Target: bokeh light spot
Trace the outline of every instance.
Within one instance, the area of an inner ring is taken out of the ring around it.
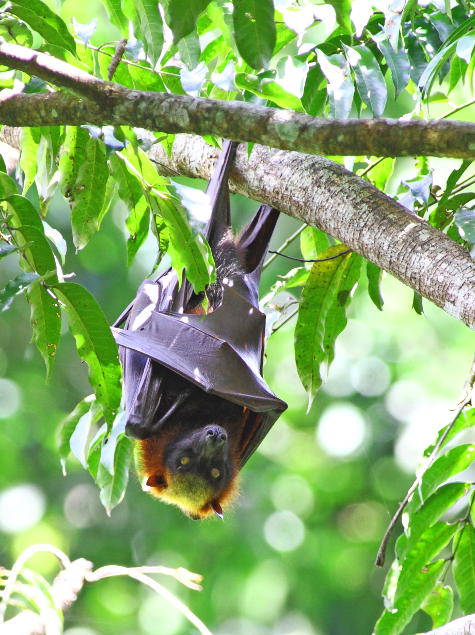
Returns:
[[[264,535],[269,545],[278,551],[292,551],[298,548],[304,539],[305,533],[304,526],[300,518],[290,511],[281,511],[273,513],[267,520],[264,527]]]
[[[0,378],[0,419],[8,418],[16,412],[20,404],[20,391],[18,385],[14,382],[8,379]]]
[[[305,516],[312,511],[314,502],[312,491],[307,481],[298,475],[284,474],[277,479],[272,486],[271,491],[271,497],[276,508],[280,510],[288,510],[299,516]]]
[[[37,486],[30,484],[22,484],[3,490],[0,494],[0,531],[10,534],[14,534],[28,529],[34,526],[40,521],[44,514],[46,506],[46,502],[44,494]]]
[[[362,415],[359,410],[355,406],[348,404],[336,404],[325,410],[317,426],[317,440],[320,445],[328,454],[341,457],[350,455],[360,448],[364,440],[366,431],[366,426]]]
[[[390,373],[387,365],[381,360],[375,357],[369,357],[354,364],[351,370],[350,377],[353,387],[362,395],[368,397],[378,396],[385,392],[389,385],[390,381]]]

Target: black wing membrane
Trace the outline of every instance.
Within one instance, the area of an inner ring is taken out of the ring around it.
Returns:
[[[233,275],[223,280],[222,302],[218,308],[204,316],[184,312],[194,290],[185,278],[180,288],[176,272],[170,268],[155,281],[146,280],[139,289],[136,299],[111,328],[119,347],[123,367],[127,423],[126,429],[128,436],[144,439],[160,432],[161,427],[191,393],[193,386],[243,407],[242,420],[236,423],[242,427],[239,462],[241,468],[288,405],[275,396],[262,377],[265,316],[258,308],[258,292],[263,262],[280,212],[267,205],[261,205],[250,223],[242,230],[236,246],[244,255],[244,273]],[[214,253],[222,236],[230,229],[230,207],[228,179],[237,144],[226,141],[207,189],[210,196],[212,213],[203,233]],[[161,417],[156,415],[165,396],[164,388],[171,371],[192,383],[179,394]],[[125,329],[115,328],[128,312]]]

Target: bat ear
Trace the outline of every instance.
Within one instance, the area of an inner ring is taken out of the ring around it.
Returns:
[[[214,511],[218,517],[222,520],[224,519],[223,516],[223,511],[221,506],[218,501],[212,501],[211,505]]]
[[[151,476],[147,479],[146,484],[147,486],[156,488],[160,490],[160,491],[166,488],[167,486],[166,482],[164,478],[161,474],[156,474]]]

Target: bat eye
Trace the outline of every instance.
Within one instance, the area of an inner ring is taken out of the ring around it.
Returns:
[[[218,478],[220,474],[220,473],[219,469],[215,468],[214,467],[211,471],[211,474],[213,478]]]
[[[186,465],[190,462],[190,458],[186,456],[183,456],[181,459],[181,463],[182,465]]]

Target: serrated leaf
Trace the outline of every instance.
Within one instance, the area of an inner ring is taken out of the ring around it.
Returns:
[[[70,439],[80,420],[83,416],[89,412],[91,405],[96,399],[95,395],[91,394],[81,401],[62,423],[58,434],[57,447],[63,468],[63,473],[66,474],[65,469],[65,462],[71,452],[70,445]]]
[[[79,355],[89,365],[89,381],[103,410],[106,421],[111,425],[117,413],[121,397],[121,388],[120,383],[121,369],[118,357],[118,350],[106,319],[101,309],[92,295],[80,285],[75,283],[65,283],[56,285],[54,289],[60,300],[64,303],[70,330],[75,337]]]
[[[398,599],[404,597],[410,587],[413,578],[423,573],[423,568],[431,562],[447,545],[457,531],[457,525],[449,525],[445,523],[438,522],[422,534],[417,542],[409,549],[406,548],[404,558],[401,564],[400,573],[398,579],[394,605],[397,604]]]
[[[345,47],[347,58],[355,73],[357,89],[362,100],[365,104],[372,112],[374,117],[380,117],[384,110],[387,99],[387,91],[386,84],[378,63],[370,49],[363,45],[358,45],[354,47]]]
[[[453,572],[456,585],[460,595],[460,607],[465,615],[472,614],[475,610],[475,531],[473,527],[467,523],[463,527],[454,541],[456,546]]]
[[[263,99],[269,100],[281,107],[294,110],[298,112],[304,113],[305,111],[299,98],[285,90],[285,89],[272,79],[269,78],[260,80],[258,77],[244,73],[237,73],[234,80],[237,87],[241,90],[246,90]]]
[[[272,56],[276,42],[276,29],[274,19],[274,8],[272,0],[233,0],[234,8],[233,17],[235,41],[242,58],[255,70],[267,67]]]
[[[111,23],[119,29],[122,37],[129,37],[129,24],[128,20],[124,14],[121,7],[121,0],[101,0],[101,1],[105,8],[108,16]]]
[[[466,483],[449,483],[438,488],[426,501],[417,512],[413,514],[409,517],[409,522],[406,531],[407,539],[408,537],[405,555],[416,545],[423,533],[424,533],[441,518],[446,511],[451,507],[462,497],[468,493],[470,485]]]
[[[48,382],[53,368],[57,348],[59,344],[61,331],[61,315],[59,303],[40,282],[35,282],[29,288],[27,292],[27,299],[31,308],[31,315],[30,320],[33,330],[33,334],[37,347],[45,362],[47,371],[46,383]]]
[[[117,442],[114,458],[114,477],[109,473],[101,463],[99,464],[98,475],[98,482],[101,488],[100,499],[109,516],[111,510],[119,504],[124,497],[128,482],[130,465],[132,456],[133,442],[123,435]]]
[[[432,591],[437,581],[437,579],[442,572],[445,564],[445,560],[440,560],[427,566],[420,574],[413,577],[405,594],[394,604],[394,608],[391,611],[385,610],[375,626],[375,635],[399,635],[404,629],[425,600]]]
[[[37,171],[37,153],[41,135],[37,128],[31,128],[25,127],[21,129],[20,136],[20,144],[21,150],[20,161],[20,165],[24,173],[23,194],[27,192],[35,180],[35,176]]]
[[[15,296],[20,293],[39,277],[37,273],[31,272],[18,275],[14,280],[10,280],[6,285],[4,289],[0,291],[0,313],[9,309]]]
[[[389,68],[390,68],[395,90],[395,98],[397,98],[401,91],[408,85],[410,77],[410,63],[408,55],[403,47],[399,47],[397,53],[394,50],[387,40],[383,41],[378,40],[377,43],[378,48],[383,55]]]
[[[103,205],[109,172],[107,164],[105,150],[102,141],[91,138],[87,141],[85,150],[86,154],[84,161],[79,168],[76,180],[72,189],[72,214],[71,218],[73,233],[73,240],[77,250],[84,248],[91,237],[97,229],[99,216]]]
[[[9,11],[28,24],[33,30],[38,32],[46,41],[66,49],[75,55],[76,47],[74,40],[67,27],[64,21],[43,2],[40,0],[12,0]]]
[[[432,621],[432,629],[435,629],[448,623],[452,616],[454,605],[453,589],[449,586],[444,586],[442,582],[437,582],[434,588],[421,605],[421,609],[431,617]]]
[[[310,271],[307,282],[302,292],[297,323],[295,330],[295,351],[297,370],[302,383],[309,395],[309,407],[322,381],[320,367],[327,358],[327,352],[324,348],[324,341],[327,336],[326,327],[327,316],[334,303],[339,301],[337,296],[343,273],[349,260],[349,254],[331,260],[315,263]],[[321,254],[321,258],[326,258],[337,255],[348,248],[343,245],[335,245],[330,247]]]

